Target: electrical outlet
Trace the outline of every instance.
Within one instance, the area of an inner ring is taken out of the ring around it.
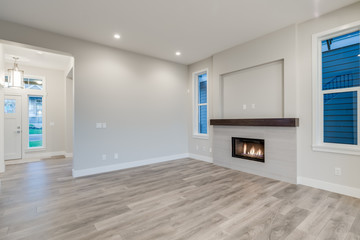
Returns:
[[[118,159],[118,153],[114,153],[114,159]]]
[[[243,104],[243,110],[246,110],[247,109],[247,105],[245,104]]]
[[[96,128],[98,129],[102,128],[102,123],[96,123]]]
[[[106,123],[102,123],[102,128],[107,128],[107,123],[105,122]]]
[[[106,154],[102,154],[102,160],[106,160],[107,159],[107,155]]]
[[[212,152],[212,148],[210,146],[209,150],[210,154]]]
[[[335,168],[335,175],[337,176],[341,176],[342,174],[341,168]]]
[[[255,109],[255,104],[254,103],[251,105],[252,109]]]

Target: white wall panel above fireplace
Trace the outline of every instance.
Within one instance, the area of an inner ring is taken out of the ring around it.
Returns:
[[[223,75],[221,80],[222,88],[222,112],[223,118],[279,118],[283,117],[283,60],[272,62],[253,67],[248,68],[227,74]]]
[[[232,126],[214,126],[213,153],[214,164],[254,174],[292,183],[297,183],[297,151],[296,140],[297,128],[289,127],[254,127]],[[237,158],[232,157],[231,137],[263,139],[265,140],[265,163]]]

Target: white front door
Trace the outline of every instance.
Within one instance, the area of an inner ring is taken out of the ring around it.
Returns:
[[[5,160],[18,159],[22,158],[22,128],[21,130],[22,122],[22,115],[21,96],[13,96],[5,95],[5,104],[4,108],[5,114],[5,123],[4,121],[5,127]]]

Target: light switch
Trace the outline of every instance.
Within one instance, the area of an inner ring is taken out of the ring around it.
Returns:
[[[243,110],[246,110],[247,108],[246,104],[243,104]]]
[[[255,109],[255,104],[253,102],[252,106],[252,109]]]
[[[107,128],[107,126],[106,122],[104,123],[102,123],[102,128]]]
[[[99,128],[97,129],[102,128],[102,123],[96,123],[96,128]]]
[[[54,122],[50,122],[50,126],[54,126],[56,124]]]

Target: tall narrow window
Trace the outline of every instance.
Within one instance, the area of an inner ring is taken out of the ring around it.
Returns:
[[[43,147],[43,97],[41,96],[29,96],[28,103],[29,101],[28,111],[29,115],[28,123],[29,121],[29,148],[34,148]]]
[[[353,153],[360,154],[359,135],[359,109],[360,75],[360,35],[359,26],[345,31],[338,31],[329,32],[323,35],[316,36],[317,46],[317,72],[315,77],[317,92],[315,98],[319,104],[315,108],[314,114],[316,118],[314,132],[315,130],[315,150],[329,150],[333,152],[340,149],[346,150],[349,153]]]
[[[208,87],[207,85],[208,75],[207,71],[201,71],[203,72],[195,73],[194,76],[194,81],[195,85],[194,90],[194,97],[195,101],[194,112],[194,135],[199,136],[207,136],[208,132]]]

